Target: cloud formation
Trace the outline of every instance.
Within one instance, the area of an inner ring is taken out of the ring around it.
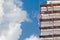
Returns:
[[[21,23],[25,21],[28,21],[30,19],[28,18],[27,13],[25,10],[23,10],[22,5],[24,3],[21,0],[20,1],[19,0],[0,0],[0,40],[18,40],[19,37],[22,33],[21,25],[22,25]],[[18,6],[16,4],[20,4]],[[18,6],[20,6],[18,7]],[[20,8],[19,8],[20,7]]]
[[[27,40],[37,40],[40,39],[36,36],[34,35],[29,36],[31,37],[24,39]]]

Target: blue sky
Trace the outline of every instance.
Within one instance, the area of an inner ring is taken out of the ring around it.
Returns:
[[[28,13],[29,18],[33,21],[31,22],[23,22],[22,25],[22,30],[23,30],[22,34],[20,38],[20,40],[24,40],[26,38],[31,36],[32,35],[38,35],[38,20],[39,8],[39,0],[22,0],[24,4],[23,5],[23,9],[27,11]]]
[[[23,5],[23,9],[27,11],[28,13],[29,18],[33,21],[31,22],[26,22],[26,21],[22,23],[22,27],[21,27],[23,31],[22,30],[22,34],[19,40],[25,40],[25,38],[30,37],[32,35],[39,35],[39,30],[38,26],[39,28],[38,21],[38,15],[40,11],[40,9],[39,5],[41,4],[45,4],[47,2],[44,0],[44,2],[41,0],[22,0],[24,4]]]

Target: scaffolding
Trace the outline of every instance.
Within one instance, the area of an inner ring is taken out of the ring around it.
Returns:
[[[55,29],[60,29],[60,25],[58,25],[59,24],[59,22],[57,22],[58,24],[57,25],[55,25],[56,23],[55,21],[60,21],[60,17],[56,17],[56,15],[54,15],[60,13],[60,10],[56,10],[54,9],[55,6],[60,6],[60,3],[56,3],[56,4],[50,3],[50,4],[41,4],[40,7],[45,7],[46,8],[46,11],[42,11],[40,12],[40,19],[39,19],[41,23],[41,27],[38,28],[42,30],[48,30],[49,29],[49,30],[52,30],[52,33],[50,33],[48,34],[48,31],[47,32],[45,35],[43,31],[43,34],[41,33],[42,35],[39,36],[39,37],[44,39],[45,38],[46,39],[46,38],[52,38],[47,40],[56,40],[55,37],[60,37],[60,33],[55,33]],[[44,18],[43,18],[43,16],[48,14],[48,16]],[[50,7],[52,10],[49,11],[48,7]],[[49,22],[50,24],[49,24],[50,26],[49,27],[47,22]],[[42,22],[45,22],[45,24],[42,24]],[[45,25],[47,23],[47,25]],[[45,25],[44,27],[43,25]],[[50,16],[48,17],[48,16]],[[58,16],[58,15],[57,15]],[[51,22],[51,23],[50,22]],[[51,25],[50,24],[51,24]],[[60,31],[60,30],[59,30]],[[41,32],[42,32],[42,31]],[[48,35],[47,34],[48,34]],[[41,40],[42,40],[42,39]],[[59,40],[60,40],[60,39]]]

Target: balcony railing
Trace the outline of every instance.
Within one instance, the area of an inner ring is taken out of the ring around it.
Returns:
[[[43,4],[39,6],[44,7],[50,6],[52,5],[50,4]],[[60,6],[60,3],[55,3],[57,4],[52,4],[54,7],[55,6]]]
[[[43,35],[38,37],[43,38],[51,38],[52,36],[56,37],[60,37],[60,34],[55,34],[53,35]]]

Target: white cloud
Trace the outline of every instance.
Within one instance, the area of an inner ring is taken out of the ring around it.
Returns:
[[[31,36],[30,37],[25,39],[26,40],[39,40],[39,38],[37,36],[33,35]]]
[[[20,1],[20,8],[16,6],[15,2],[16,4],[16,2],[19,3],[18,0],[0,0],[0,40],[18,40],[19,37],[22,33],[21,25],[23,25],[21,23],[25,21],[28,21],[29,19],[27,15],[27,13],[24,9],[23,11],[22,4],[23,4],[21,0]]]
[[[21,24],[15,23],[10,23],[8,27],[10,27],[2,30],[0,31],[2,31],[0,36],[0,40],[18,40],[19,36],[20,34],[21,36],[22,30],[19,26],[21,26]],[[2,27],[3,27],[3,26],[2,25]]]

